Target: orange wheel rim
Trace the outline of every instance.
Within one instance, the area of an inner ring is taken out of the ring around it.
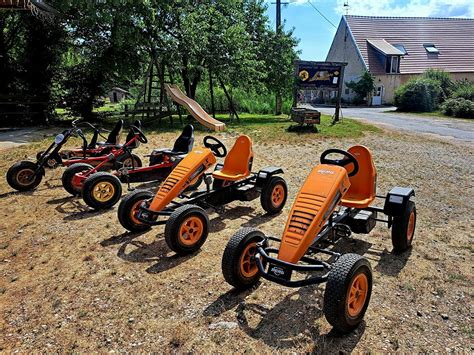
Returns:
[[[272,192],[272,198],[271,196],[273,206],[275,207],[279,207],[283,201],[285,196],[285,191],[282,185],[281,186],[280,184],[275,186]]]
[[[412,211],[409,218],[407,232],[407,240],[410,241],[412,240],[414,234],[415,224],[415,215],[414,211]]]
[[[130,219],[136,224],[142,224],[142,222],[138,220],[137,215],[139,208],[139,207],[143,201],[144,200],[140,200],[133,204],[133,205],[130,211]]]
[[[347,309],[349,316],[354,317],[358,316],[362,310],[365,304],[367,298],[368,290],[368,280],[366,274],[358,274],[352,281],[352,283],[349,289],[349,293],[347,303]]]
[[[258,272],[258,268],[254,259],[257,249],[256,243],[251,243],[246,246],[243,252],[240,259],[240,268],[242,275],[248,278],[255,276]]]
[[[204,229],[204,225],[201,219],[195,216],[191,216],[184,220],[181,225],[179,232],[179,238],[181,243],[185,245],[193,245],[200,240],[203,234]]]
[[[30,184],[32,180],[32,176],[33,176],[35,172],[31,169],[21,169],[17,174],[16,178],[18,183],[25,186]]]

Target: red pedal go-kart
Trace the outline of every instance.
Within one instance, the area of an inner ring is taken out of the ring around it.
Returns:
[[[12,165],[9,169],[6,176],[8,184],[17,191],[25,191],[32,190],[40,184],[45,173],[45,168],[53,169],[59,166],[68,166],[77,162],[79,158],[85,159],[89,157],[95,157],[106,154],[112,150],[118,142],[124,121],[119,120],[105,142],[97,142],[97,139],[100,134],[101,130],[87,122],[80,122],[80,120],[74,120],[70,128],[57,135],[46,151],[38,152],[36,156],[36,162],[28,160],[19,161]],[[78,136],[82,138],[83,147],[63,152],[62,148],[72,136]],[[88,144],[86,139],[79,125],[87,125],[93,128],[94,132],[91,142]],[[91,163],[95,163],[94,159]]]
[[[370,263],[358,254],[341,254],[327,247],[342,238],[348,237],[353,233],[369,233],[375,226],[377,221],[387,223],[392,229],[392,241],[395,252],[403,252],[410,247],[414,236],[416,217],[415,202],[410,199],[414,196],[414,190],[410,188],[395,187],[385,196],[376,196],[376,171],[370,151],[362,146],[355,146],[346,151],[330,148],[321,155],[321,163],[314,168],[300,190],[293,205],[281,239],[266,235],[257,229],[245,228],[238,231],[229,241],[225,249],[222,260],[222,270],[225,280],[237,289],[245,289],[254,286],[262,276],[266,279],[288,287],[297,287],[328,282],[325,289],[323,310],[327,321],[339,332],[350,332],[362,321],[370,300],[372,288],[372,273]],[[384,198],[384,207],[371,206],[376,198]],[[344,159],[328,159],[329,154],[341,154]],[[295,272],[305,274],[306,278],[293,278]],[[315,254],[327,256],[326,260],[314,258]],[[378,212],[387,215],[386,220],[377,217]],[[270,246],[271,241],[279,243],[279,249]]]
[[[180,255],[190,254],[198,250],[204,243],[208,235],[209,218],[206,209],[213,209],[219,213],[223,213],[223,206],[233,201],[250,201],[260,197],[261,204],[264,210],[270,214],[275,214],[281,211],[286,201],[287,193],[286,181],[279,176],[283,172],[281,168],[271,167],[263,169],[256,173],[251,172],[253,159],[252,142],[248,136],[243,135],[238,138],[227,156],[227,151],[223,143],[214,137],[208,136],[204,138],[204,146],[193,149],[174,169],[161,186],[155,195],[147,191],[138,190],[124,197],[119,205],[118,216],[120,222],[127,230],[135,232],[144,231],[155,225],[165,224],[165,240],[170,249]],[[202,175],[207,188],[187,195],[185,192],[188,186]],[[226,157],[223,164],[218,164],[213,173],[205,173],[210,167],[216,163],[216,157]]]
[[[82,196],[87,205],[97,210],[110,208],[118,202],[122,194],[122,188],[121,183],[128,183],[130,188],[130,183],[141,183],[153,181],[163,181],[183,158],[192,150],[194,141],[194,127],[191,125],[187,125],[175,142],[172,149],[154,149],[150,156],[150,164],[146,167],[136,167],[132,168],[124,167],[119,169],[113,173],[105,172],[97,172],[98,167],[80,172],[75,174],[74,181],[78,184],[82,184]],[[202,178],[197,178],[188,188],[188,190],[193,190],[202,183]]]
[[[142,160],[136,155],[132,153],[132,150],[137,148],[141,142],[147,144],[147,138],[141,130],[141,122],[136,120],[135,125],[130,126],[130,130],[127,136],[126,143],[122,145],[116,145],[108,154],[96,157],[70,159],[75,162],[67,168],[63,173],[62,178],[62,184],[65,190],[74,196],[81,195],[83,184],[85,180],[89,175],[99,171],[114,169],[142,167]]]

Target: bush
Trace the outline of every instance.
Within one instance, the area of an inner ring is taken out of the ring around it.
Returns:
[[[466,81],[460,81],[455,84],[455,88],[453,92],[451,97],[454,98],[465,98],[463,99],[474,101],[474,82]]]
[[[232,99],[234,106],[238,112],[252,113],[257,114],[274,114],[275,110],[275,95],[270,93],[258,93],[245,91],[241,89],[234,88],[231,93]],[[230,112],[229,103],[222,88],[215,87],[214,90],[214,103],[216,112]],[[207,112],[211,113],[211,99],[209,90],[203,86],[198,88],[196,96],[196,100]],[[283,99],[282,110],[283,114],[289,114],[292,106],[292,98],[288,97]]]
[[[429,68],[423,73],[422,78],[432,80],[438,83],[441,89],[441,92],[438,99],[440,103],[447,99],[451,95],[453,87],[453,82],[450,77],[448,73],[442,70],[437,69],[433,69]]]
[[[474,118],[474,101],[465,99],[460,97],[458,98],[451,98],[445,101],[441,107],[444,114],[451,116],[463,118]]]
[[[400,111],[430,112],[434,110],[438,107],[439,100],[442,90],[438,82],[431,79],[423,78],[416,78],[418,79],[413,79],[398,88],[395,93],[395,104]]]

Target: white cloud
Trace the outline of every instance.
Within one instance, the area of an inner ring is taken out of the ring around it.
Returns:
[[[453,0],[449,1],[435,0],[411,0],[401,3],[401,1],[391,0],[384,1],[378,0],[349,0],[349,15],[356,15],[385,16],[398,16],[437,17],[474,17],[474,2],[471,0]],[[336,12],[342,14],[346,13],[343,7],[344,0],[337,0],[337,4],[335,8]],[[297,1],[304,2],[302,0]]]

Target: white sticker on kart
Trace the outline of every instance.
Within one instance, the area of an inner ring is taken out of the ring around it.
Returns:
[[[402,196],[392,195],[391,195],[389,199],[389,202],[392,203],[401,204],[403,202],[403,198]]]

